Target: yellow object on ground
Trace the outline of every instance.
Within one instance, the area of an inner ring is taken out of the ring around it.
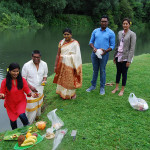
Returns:
[[[29,132],[26,134],[26,138],[30,137],[31,136],[33,135]]]

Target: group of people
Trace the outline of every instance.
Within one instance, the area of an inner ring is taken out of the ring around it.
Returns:
[[[48,71],[47,63],[41,60],[41,52],[35,49],[32,53],[32,58],[29,62],[25,63],[22,69],[22,74],[21,74],[19,65],[16,63],[11,63],[8,69],[6,77],[1,84],[0,94],[0,98],[5,99],[4,105],[7,111],[12,129],[18,128],[16,121],[19,116],[24,126],[33,123],[35,119],[39,117],[41,113],[41,108],[43,101],[44,93],[43,95],[44,86],[42,86],[46,83]],[[59,94],[62,99],[76,99],[76,89],[82,87],[82,62],[80,48],[80,44],[76,40],[72,38],[72,31],[67,27],[63,32],[64,39],[59,42],[57,55],[54,68],[55,76],[53,82],[57,84],[56,93]],[[100,94],[105,95],[106,72],[105,71],[106,66],[109,56],[109,52],[115,48],[115,34],[108,26],[109,21],[107,16],[102,16],[100,20],[100,28],[95,29],[92,33],[91,38],[89,44],[92,49],[91,59],[93,66],[93,76],[90,87],[85,91],[90,92],[96,89],[96,84],[99,70],[100,68]],[[130,65],[133,59],[136,41],[136,34],[130,30],[131,21],[127,18],[122,21],[123,30],[119,31],[118,36],[117,44],[114,55],[114,60],[113,60],[116,65],[117,70],[116,79],[116,86],[112,93],[116,93],[119,89],[119,83],[122,74],[122,86],[121,90],[118,95],[121,96],[123,95],[127,79],[127,72]],[[98,49],[102,50],[101,58],[97,57],[96,53]]]
[[[133,59],[136,42],[136,34],[132,31],[130,29],[131,22],[129,18],[124,18],[122,22],[123,30],[119,31],[117,40],[116,49],[115,46],[115,34],[112,30],[107,27],[108,25],[108,21],[109,21],[107,16],[103,16],[100,21],[101,27],[96,29],[92,32],[91,38],[89,44],[93,51],[92,52],[91,58],[93,66],[93,77],[91,83],[92,85],[85,91],[90,92],[96,88],[96,84],[99,70],[100,68],[100,94],[102,95],[106,94],[105,93],[106,73],[105,70],[109,55],[109,52],[113,50],[115,48],[114,58],[113,60],[116,65],[117,70],[116,77],[116,86],[114,90],[112,92],[113,94],[117,92],[119,89],[119,84],[121,76],[122,74],[122,87],[118,95],[121,96],[124,94],[125,87],[127,79],[127,72],[130,65]],[[102,55],[102,59],[99,59],[96,54],[96,50],[100,49],[104,52],[100,55]]]
[[[16,130],[17,126],[17,118],[19,117],[22,122],[24,126],[31,124],[40,116],[41,112],[41,108],[43,101],[43,96],[44,98],[43,91],[44,88],[43,83],[44,85],[47,79],[48,70],[47,63],[41,60],[41,54],[39,50],[34,50],[32,53],[32,59],[26,63],[24,65],[22,69],[22,75],[21,73],[19,64],[15,63],[11,63],[7,69],[7,73],[6,78],[2,81],[0,91],[0,98],[5,100],[4,103],[4,107],[6,108],[8,116],[10,120],[11,128]]]

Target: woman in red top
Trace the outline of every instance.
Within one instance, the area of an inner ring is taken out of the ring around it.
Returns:
[[[18,117],[20,118],[24,126],[28,125],[29,123],[25,113],[26,105],[26,97],[24,93],[25,93],[29,96],[37,97],[36,96],[35,94],[31,92],[25,79],[23,78],[22,77],[20,71],[20,66],[16,63],[11,63],[8,68],[9,70],[7,73],[6,77],[2,82],[1,84],[0,97],[1,98],[5,99],[4,106],[6,108],[8,116],[10,120],[10,122],[12,129],[18,128],[17,127],[17,123],[16,121]]]

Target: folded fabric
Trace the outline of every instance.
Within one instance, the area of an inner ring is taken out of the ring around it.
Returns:
[[[102,49],[97,49],[96,53],[95,53],[99,59],[102,59],[101,53],[102,55],[103,51]]]

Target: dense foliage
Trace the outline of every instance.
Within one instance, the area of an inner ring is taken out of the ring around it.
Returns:
[[[89,1],[83,0],[28,0],[7,0],[9,1],[2,0],[0,3],[0,26],[6,26],[4,25],[13,26],[28,26],[37,25],[37,21],[38,22],[42,24],[49,24],[58,25],[63,24],[66,20],[66,16],[68,19],[68,15],[63,14],[67,14],[71,15],[72,14],[80,16],[80,17],[79,21],[83,16],[90,16],[90,19],[97,25],[99,24],[99,19],[102,15],[106,14],[109,16],[110,20],[110,26],[115,30],[119,27],[120,27],[122,23],[122,19],[125,17],[129,17],[132,21],[134,25],[138,27],[142,27],[145,23],[150,25],[150,0],[94,0],[87,0]],[[74,25],[79,25],[84,24],[84,18],[79,24],[75,23]],[[70,24],[69,22],[66,24],[72,25],[72,23]],[[89,22],[90,25],[91,21],[91,20]]]
[[[33,11],[30,7],[30,3],[21,5],[19,4],[14,0],[8,0],[7,2],[3,1],[0,2],[0,27],[5,28],[14,28],[31,27],[42,27],[42,25],[38,23],[36,18],[35,17],[33,13]]]

